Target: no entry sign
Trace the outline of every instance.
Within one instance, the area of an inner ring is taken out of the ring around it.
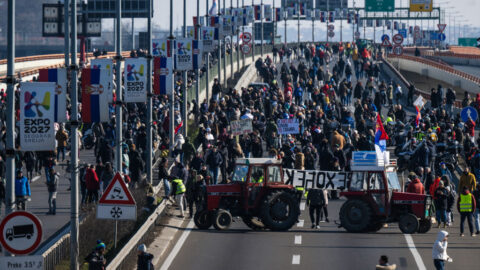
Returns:
[[[4,218],[0,224],[0,241],[3,247],[12,254],[21,255],[25,255],[34,251],[39,245],[42,239],[42,228],[41,221],[36,216],[29,212],[23,211],[17,211],[12,213],[11,213]]]

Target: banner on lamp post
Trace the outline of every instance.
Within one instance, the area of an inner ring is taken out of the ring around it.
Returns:
[[[146,102],[146,96],[147,92],[146,87],[147,81],[146,74],[146,70],[147,60],[144,58],[128,58],[125,60],[124,81],[124,101],[127,103]]]

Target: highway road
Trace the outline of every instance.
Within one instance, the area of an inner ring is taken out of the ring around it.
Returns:
[[[320,229],[310,229],[311,224],[308,215],[308,206],[302,213],[297,226],[286,232],[252,231],[239,218],[228,231],[220,232],[213,229],[203,231],[195,228],[185,230],[182,236],[189,233],[185,241],[178,241],[173,249],[179,249],[176,255],[171,252],[159,261],[166,261],[171,263],[163,264],[161,269],[192,270],[201,270],[205,269],[218,270],[230,269],[234,270],[253,269],[373,269],[381,255],[389,256],[391,263],[397,264],[397,269],[434,269],[433,262],[431,258],[432,247],[439,229],[433,228],[425,234],[404,235],[394,223],[376,233],[352,234],[337,226],[333,221],[338,220],[339,209],[344,200],[336,200],[329,203],[330,223],[320,223]],[[480,262],[480,239],[468,236],[461,238],[459,234],[459,218],[457,214],[455,225],[447,229],[450,233],[448,253],[455,261],[448,264],[448,269],[477,269]]]

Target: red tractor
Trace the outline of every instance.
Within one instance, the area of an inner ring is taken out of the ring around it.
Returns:
[[[231,180],[228,184],[211,185],[207,186],[204,193],[204,197],[194,216],[194,221],[197,227],[201,229],[208,229],[213,224],[217,230],[224,230],[228,229],[232,222],[234,217],[241,217],[245,224],[253,229],[268,229],[276,231],[282,231],[290,229],[297,221],[300,214],[299,203],[299,195],[293,187],[294,186],[284,184],[283,179],[283,173],[280,161],[274,159],[258,158],[251,158],[247,159],[238,159]]]
[[[400,230],[404,233],[410,234],[417,233],[425,233],[430,230],[432,222],[430,216],[430,210],[432,203],[431,197],[427,195],[409,193],[401,192],[401,189],[394,166],[389,166],[383,167],[373,167],[354,170],[354,166],[352,166],[352,174],[350,184],[347,191],[339,193],[348,199],[342,206],[340,210],[340,226],[345,228],[349,232],[372,232],[380,230],[387,223],[398,222]]]

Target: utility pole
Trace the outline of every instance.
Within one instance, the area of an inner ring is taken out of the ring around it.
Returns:
[[[242,0],[242,5],[243,11],[242,13],[244,18],[242,18],[242,37],[245,32],[245,28],[246,16],[247,16],[245,6],[244,0]],[[245,54],[242,53],[242,68],[245,68]],[[244,45],[243,43],[242,41],[242,45]]]
[[[210,52],[207,52],[205,56],[206,66],[206,74],[205,72],[206,83],[205,88],[206,86],[206,96],[207,104],[208,104],[210,100],[209,97],[209,73],[210,67],[209,63],[210,59]],[[210,25],[209,14],[209,0],[206,0],[206,13],[205,18],[207,26],[208,25]],[[198,99],[198,105],[199,107],[201,103]]]
[[[15,146],[14,142],[15,120],[15,90],[14,90],[16,81],[15,74],[15,0],[8,0],[7,44],[7,102],[6,125],[7,131],[6,152],[7,156],[6,173],[6,215],[14,211],[15,201]]]
[[[170,149],[171,152],[173,150],[174,140],[174,131],[175,127],[174,126],[174,118],[175,96],[175,83],[173,79],[172,82],[172,90],[170,98],[170,112],[169,127]],[[173,0],[170,0],[170,27],[169,40],[171,45],[170,47],[171,53],[170,51],[172,57],[175,57],[174,53],[174,46],[173,46],[175,38],[173,34]],[[207,11],[208,13],[208,8]],[[208,85],[208,80],[207,83]]]
[[[223,44],[222,48],[223,54],[223,73],[224,81],[223,79],[224,87],[227,87],[227,83],[226,66],[227,66],[226,61],[226,36],[224,36],[223,39]],[[226,9],[225,0],[223,0],[223,11],[222,13],[224,17],[226,14]],[[222,33],[223,31],[223,22],[221,26],[222,28]]]
[[[300,0],[298,0],[297,3],[297,45],[298,55],[300,55],[302,53],[300,49]]]
[[[146,168],[147,172],[147,182],[153,185],[153,177],[152,173],[153,161],[153,135],[152,131],[153,115],[153,108],[152,80],[152,62],[153,58],[152,53],[153,49],[152,40],[152,23],[151,16],[153,8],[153,0],[148,0],[148,17],[147,21],[148,43],[147,68],[147,120],[147,164]]]
[[[234,51],[233,42],[233,36],[234,36],[231,32],[230,45],[230,62],[231,78],[234,78],[234,70],[233,55]],[[230,0],[230,15],[233,18],[233,0]],[[234,30],[233,25],[230,28]],[[233,19],[231,20],[232,24],[233,24]],[[236,32],[235,30],[234,32]]]
[[[78,154],[79,149],[77,128],[79,124],[78,113],[78,106],[77,73],[79,69],[77,62],[77,1],[73,0],[71,2],[71,12],[72,10],[71,19],[71,63],[70,67],[71,77],[70,91],[71,103],[71,133],[70,137],[71,141],[71,164],[72,168],[71,177],[71,199],[70,242],[70,269],[77,270],[79,269],[79,200],[78,196],[79,192],[78,161]]]
[[[264,7],[263,0],[261,0],[260,16],[261,24],[260,22],[261,28],[261,56],[263,60],[263,55],[264,51],[263,47],[264,43],[264,30],[263,17]]]
[[[64,0],[64,40],[65,60],[65,68],[69,69],[68,68],[70,64],[70,34],[69,30],[70,26],[69,21],[69,6],[70,0]]]
[[[223,36],[222,25],[223,27],[223,19],[221,15],[221,5],[220,7],[221,2],[222,1],[218,0],[218,9],[217,14],[219,23],[218,24],[218,51],[217,55],[218,59],[217,64],[218,72],[217,76],[218,80],[218,83],[221,84],[221,66],[222,56],[221,58],[222,47],[221,43]]]
[[[327,24],[326,36],[327,44],[329,41],[329,34],[328,36],[329,28],[330,17],[329,4],[329,0],[327,0],[327,16],[326,20]]]
[[[284,41],[286,47],[287,45],[287,20],[288,14],[285,14],[285,11],[283,11],[284,13]],[[286,0],[284,0],[283,8],[284,7],[285,9],[286,5]]]
[[[315,14],[313,14],[312,19],[312,42],[315,43]]]
[[[131,33],[132,37],[131,35],[132,39],[132,50],[135,50],[135,42],[134,27],[134,18],[132,15],[131,22]]]
[[[241,19],[243,23],[243,18],[237,18],[239,17],[238,15],[235,21],[235,32],[237,43],[236,51],[237,55],[237,72],[241,71],[240,70],[240,42],[239,35],[240,37],[239,28],[239,21],[237,20]],[[237,11],[239,8],[239,0],[236,0]],[[233,53],[233,49],[232,47],[232,51]],[[243,15],[243,10],[242,13]]]
[[[196,27],[197,39],[196,39],[199,43],[201,39],[200,37],[201,35],[200,14],[200,0],[197,0],[197,9],[196,13],[197,21]],[[200,106],[201,102],[199,101],[200,81],[199,75],[200,69],[200,65],[197,65],[196,74],[196,84],[195,82],[196,90],[196,101],[198,106]],[[202,58],[203,50],[199,56],[201,62]]]
[[[123,107],[122,98],[122,79],[121,66],[123,59],[121,52],[122,47],[121,42],[121,4],[122,0],[117,0],[116,3],[116,54],[115,61],[116,59],[116,99],[117,97],[116,106],[116,151],[115,155],[116,161],[116,168],[117,172],[122,172],[122,127],[123,123],[122,118],[122,105]]]
[[[340,0],[341,7],[340,16],[341,14],[340,19],[340,42],[343,42],[343,21],[344,17],[343,2],[344,1]]]
[[[255,25],[256,19],[254,15],[254,19],[252,25],[252,64],[255,63],[255,39],[256,41],[255,34]],[[254,0],[252,0],[252,8],[254,8]]]
[[[187,71],[182,71],[182,76],[183,84],[182,88],[183,92],[182,98],[183,100],[181,107],[183,126],[182,130],[183,136],[185,139],[187,136],[188,117],[187,108],[188,95],[187,84]],[[186,0],[183,0],[183,29],[183,33],[182,34],[183,38],[187,38],[187,24],[186,20],[187,16],[186,13],[187,7]]]

